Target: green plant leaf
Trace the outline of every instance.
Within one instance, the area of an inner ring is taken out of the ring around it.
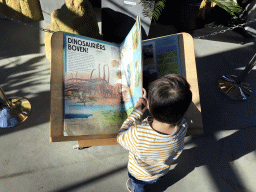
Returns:
[[[222,8],[226,11],[233,16],[237,16],[235,15],[240,13],[241,11],[242,13],[242,7],[240,7],[237,3],[232,0],[211,0],[209,1],[215,2],[218,6]]]
[[[145,17],[149,17],[153,19],[154,22],[156,22],[159,18],[161,14],[161,13],[163,10],[164,9],[166,0],[155,0],[155,3],[154,8],[151,3],[148,2],[151,0],[141,0],[140,4],[141,2],[144,8],[143,13],[143,14]]]
[[[166,0],[160,0],[162,1],[158,1],[155,5],[153,13],[153,17],[152,15],[154,22],[156,22],[158,20],[161,14],[161,13],[163,10],[164,9]]]

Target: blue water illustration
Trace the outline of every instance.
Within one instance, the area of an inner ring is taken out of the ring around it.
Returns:
[[[127,79],[128,77],[127,82],[128,80],[128,86],[132,85],[131,84],[131,79],[130,81],[131,75],[130,68],[130,64],[127,65],[127,71],[128,75]]]
[[[83,103],[74,103],[67,101],[65,101],[65,119],[85,118],[87,118],[93,116],[92,112],[95,111],[103,110],[104,111],[116,111],[114,110],[124,111],[124,109],[123,107],[119,105],[115,105],[111,106],[105,105],[92,104],[90,105],[86,104],[85,107]]]
[[[128,103],[127,101],[126,108],[127,110],[131,108],[135,107],[136,103],[139,99],[139,97],[142,97],[142,85],[140,85],[135,89],[133,97],[129,98]]]
[[[87,118],[94,115],[90,114],[65,114],[65,119],[74,119],[83,118]]]

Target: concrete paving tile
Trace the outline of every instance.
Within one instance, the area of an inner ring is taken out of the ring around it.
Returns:
[[[0,169],[1,177],[8,177],[8,175],[16,174],[17,173],[30,171],[52,167],[80,162],[92,161],[97,158],[89,154],[83,154],[79,151],[72,148],[75,142],[58,143],[49,143],[49,124],[47,123],[42,125],[36,126],[32,128],[29,128],[3,136],[0,142],[1,146],[5,146],[1,149],[1,160]]]
[[[81,151],[82,153],[83,151],[93,154],[95,157],[100,158],[107,157],[122,153],[127,153],[127,150],[126,150],[121,146],[119,144],[117,145],[99,146],[96,146],[90,147]]]
[[[63,166],[48,168],[43,169],[26,174],[10,178],[1,179],[1,188],[5,191],[18,191],[23,192],[46,191],[96,191],[102,191],[98,189],[109,188],[105,185],[102,185],[102,181],[107,184],[109,180],[113,182],[119,183],[114,179],[119,177],[124,168],[122,167],[117,167],[109,166],[102,164],[100,160],[94,159],[96,160],[86,162],[76,163],[71,164]],[[120,185],[119,188],[125,189],[125,185]],[[112,190],[117,186],[113,183],[114,188],[112,186]],[[94,190],[87,190],[87,188],[92,189]],[[117,176],[114,175],[117,174]]]
[[[253,115],[256,113],[254,106],[255,106],[255,99],[250,99],[244,102],[235,101],[230,99],[220,92],[218,88],[218,79],[223,75],[240,75],[242,71],[238,68],[244,67],[248,64],[255,52],[255,45],[254,41],[244,45],[232,42],[232,34],[230,31],[230,42],[226,42],[218,38],[210,40],[206,39],[194,40],[195,51],[200,97],[202,109],[202,115],[204,127],[204,133],[211,134],[220,130],[225,130],[244,129],[256,125],[256,121]],[[256,90],[256,85],[252,82],[255,82],[255,70],[252,70],[245,81],[251,84],[253,90]],[[255,97],[253,93],[252,98]]]
[[[50,67],[46,59],[44,54],[32,54],[30,55],[22,56],[18,56],[1,60],[0,59],[1,70],[3,74],[0,78],[1,86],[7,95],[15,93],[15,91],[23,94],[15,96],[21,96],[32,97],[33,94],[44,91],[50,91]]]
[[[256,169],[256,164],[255,160],[256,158],[256,154],[254,150],[253,152],[241,157],[233,162],[231,165],[233,170],[239,175],[241,180],[244,184],[246,186],[247,190],[252,192],[255,191],[255,187]]]
[[[89,192],[103,192],[124,191],[124,192],[128,191],[126,187],[126,182],[128,178],[127,171],[123,170],[111,175],[106,176],[104,179],[98,181],[91,184],[89,184],[79,189],[77,189],[71,190],[75,192],[80,192],[84,191]]]
[[[169,187],[166,191],[178,191],[185,192],[189,191],[208,192],[217,192],[218,190],[216,187],[214,182],[210,175],[208,170],[207,167],[203,166],[198,168],[197,168],[190,173],[183,179],[179,181],[173,185]],[[199,184],[200,182],[200,186]]]

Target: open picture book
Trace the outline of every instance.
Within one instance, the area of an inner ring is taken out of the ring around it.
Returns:
[[[178,35],[171,35],[143,41],[141,39],[141,24],[138,16],[134,25],[124,40],[120,45],[77,35],[64,33],[64,124],[64,135],[68,136],[77,135],[87,135],[117,133],[123,122],[130,114],[133,110],[138,100],[142,95],[142,87],[147,88],[148,84],[159,77],[169,73],[177,73],[181,75],[178,39]]]

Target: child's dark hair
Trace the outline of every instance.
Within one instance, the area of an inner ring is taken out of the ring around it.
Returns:
[[[186,79],[177,74],[168,74],[150,83],[148,96],[149,108],[152,115],[155,119],[161,122],[172,124],[176,124],[185,114],[192,100],[192,93],[190,90],[190,86],[186,80]]]

